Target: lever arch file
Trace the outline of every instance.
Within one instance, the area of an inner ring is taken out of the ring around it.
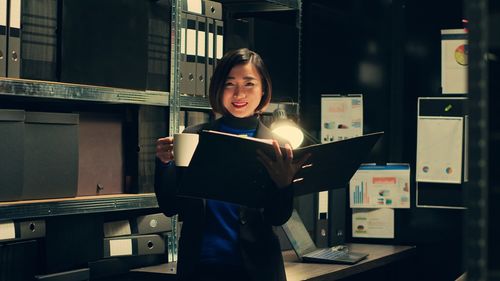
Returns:
[[[200,135],[200,140],[189,166],[185,168],[183,178],[178,191],[181,196],[205,198],[230,202],[259,208],[271,191],[265,188],[271,180],[262,164],[258,161],[256,151],[259,149],[271,157],[275,155],[272,145],[266,140],[244,137],[212,131],[203,131]],[[368,155],[373,147],[383,134],[383,132],[379,132],[362,136],[330,143],[318,144],[296,149],[293,152],[295,159],[299,159],[306,154],[311,155],[293,180],[293,189],[296,196],[332,189],[345,187],[360,165]]]

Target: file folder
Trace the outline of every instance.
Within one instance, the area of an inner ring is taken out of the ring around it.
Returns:
[[[206,75],[205,71],[206,67],[206,36],[207,38],[206,31],[206,18],[201,16],[197,16],[197,44],[196,67],[196,89],[195,96],[205,96],[206,82]]]
[[[0,281],[20,281],[33,280],[33,277],[40,272],[43,259],[41,254],[39,242],[34,240],[23,241],[1,244],[0,245]]]
[[[31,239],[45,237],[46,229],[44,220],[29,220],[27,221],[4,221],[0,222],[0,242],[4,241],[17,240],[29,240]]]
[[[171,29],[170,25],[171,17],[171,2],[167,0],[162,0],[160,1],[152,1],[148,7],[149,11],[148,12],[149,17],[148,24],[148,35],[147,40],[148,44],[147,49],[147,66],[146,89],[148,90],[161,91],[169,91],[170,79],[170,35]]]
[[[22,240],[45,237],[46,231],[46,227],[45,220],[27,220],[29,221],[24,221],[16,222],[16,232],[18,233],[17,237]]]
[[[57,80],[57,46],[58,42],[57,29],[57,9],[58,5],[56,0],[10,0],[8,37],[8,50],[7,73],[7,77],[55,81]]]
[[[224,37],[224,24],[223,22],[219,20],[215,20],[215,33],[216,31],[215,38],[215,59],[216,57],[215,66],[216,66],[218,61],[223,57],[224,51],[223,45]]]
[[[198,145],[189,166],[183,170],[183,175],[178,192],[179,196],[213,199],[254,207],[261,207],[273,191],[264,188],[272,182],[264,167],[257,159],[257,148],[271,157],[275,155],[272,144],[263,140],[210,131],[201,131]],[[384,133],[378,132],[335,142],[313,145],[293,150],[294,158],[299,159],[306,154],[311,154],[307,162],[297,174],[292,185],[296,196],[345,187],[360,165],[367,157],[373,147]]]
[[[179,81],[180,95],[188,95],[189,90],[188,79],[188,75],[189,68],[187,62],[187,55],[186,51],[187,51],[186,45],[187,35],[187,14],[182,12],[180,14],[181,27],[180,42],[180,53],[179,57],[180,61],[179,68]]]
[[[222,20],[222,4],[218,2],[204,0],[203,3],[203,5],[204,15],[210,18],[215,19]]]
[[[186,34],[186,72],[187,76],[183,78],[186,82],[187,86],[186,91],[188,95],[196,95],[196,66],[197,44],[197,16],[188,14],[186,14],[187,23]]]
[[[164,241],[160,235],[153,234],[155,235],[141,235],[120,237],[106,238],[104,240],[104,257],[127,256],[149,255],[156,254],[161,254],[165,253],[165,245]]]
[[[20,78],[21,64],[20,65],[21,59],[21,0],[10,0],[9,13],[8,38],[8,48],[7,77]]]
[[[126,220],[107,222],[103,224],[104,232],[104,237],[111,237],[124,236],[134,234],[148,234],[164,232],[171,231],[172,227],[171,218],[166,216],[162,213],[140,216]]]
[[[202,0],[182,0],[182,11],[195,14],[202,15],[203,13],[203,8],[204,8]]]
[[[0,77],[5,77],[7,74],[7,65],[6,61],[7,55],[7,0],[0,0]]]
[[[171,218],[166,216],[162,213],[158,213],[156,214],[152,214],[148,215],[140,216],[134,219],[132,225],[132,229],[133,233],[143,234],[147,234],[165,232],[172,230],[172,225]]]
[[[213,19],[209,18],[207,18],[207,26],[206,24],[207,30],[206,29],[207,35],[207,49],[206,72],[206,82],[205,84],[206,88],[205,92],[207,96],[208,95],[212,76],[213,76],[215,55],[215,23]]]
[[[25,137],[25,127],[24,122],[25,118],[25,114],[24,110],[16,110],[0,109],[0,136],[2,136],[2,140],[0,143],[0,167],[0,201],[11,201],[20,200],[22,197],[22,191],[24,171],[24,154],[25,150],[23,141]]]

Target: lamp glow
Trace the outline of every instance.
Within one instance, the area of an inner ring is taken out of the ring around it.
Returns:
[[[302,131],[296,126],[292,124],[288,124],[284,123],[285,124],[278,124],[275,126],[273,126],[272,132],[281,137],[289,141],[292,148],[293,149],[299,147],[302,143],[304,139],[304,135]]]
[[[301,129],[295,122],[288,118],[285,109],[281,108],[279,107],[273,111],[273,117],[274,121],[271,125],[270,129],[271,129],[273,133],[286,140],[290,143],[290,146],[294,149],[300,146],[304,140],[304,133]]]

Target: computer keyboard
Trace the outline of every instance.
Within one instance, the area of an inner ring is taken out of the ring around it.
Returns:
[[[338,258],[344,256],[345,256],[349,253],[347,251],[341,250],[334,250],[330,248],[326,248],[324,249],[320,249],[305,255],[304,254],[305,257],[318,258],[322,258],[331,259]]]

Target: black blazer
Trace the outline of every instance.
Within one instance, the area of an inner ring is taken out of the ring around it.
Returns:
[[[241,254],[244,265],[254,281],[285,281],[286,279],[279,241],[273,230],[273,226],[283,225],[290,218],[293,208],[293,190],[290,186],[282,189],[274,188],[275,192],[264,204],[264,208],[258,209],[241,206],[240,212],[239,236],[241,248]],[[176,193],[182,174],[182,169],[177,168],[173,165],[164,164],[157,158],[155,176],[155,190],[160,208],[168,216],[179,214],[179,220],[183,221],[179,244],[178,254],[177,273],[179,280],[188,280],[199,259],[205,215],[205,200],[189,198],[177,197]],[[186,128],[185,133],[198,133],[202,130],[217,130],[220,120]],[[256,132],[256,138],[271,138],[278,139],[269,129],[259,122]],[[268,181],[269,186],[274,185],[273,181]]]

